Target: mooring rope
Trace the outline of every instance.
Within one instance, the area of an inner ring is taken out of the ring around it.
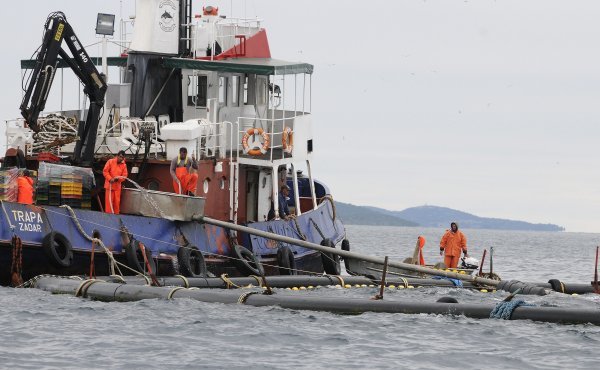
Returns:
[[[49,208],[41,207],[45,212],[54,213],[61,216],[71,218],[82,235],[87,239],[91,241],[93,238],[88,235],[82,227],[72,208],[67,205],[59,206],[68,210],[69,210],[70,215],[66,215]],[[123,276],[122,272],[120,271],[119,266],[130,271],[135,275],[140,276],[145,276],[138,271],[133,269],[126,265],[115,260],[111,252],[100,239],[96,239],[99,240],[99,244],[104,250],[109,252],[109,259],[115,263],[120,275]],[[320,273],[313,271],[283,267],[278,265],[268,264],[261,262],[263,266],[292,270],[309,275],[318,276],[325,276],[329,274],[323,272]],[[177,243],[173,243],[158,239],[152,238],[147,236],[130,233],[132,236],[141,237],[150,241],[180,248],[194,249]],[[202,251],[203,255],[206,255],[233,260],[243,261],[243,259],[207,251]],[[89,224],[114,231],[122,232],[120,229],[95,222],[88,220],[83,221]],[[3,202],[1,207],[4,208]],[[113,273],[110,275],[117,275]]]
[[[335,221],[336,219],[336,208],[335,203],[331,194],[328,194],[321,198],[321,203],[323,200],[327,200],[331,203],[332,207],[332,213],[333,211],[332,220]]]
[[[301,239],[302,240],[306,241],[307,239],[305,234],[303,234],[301,230],[296,217],[292,217],[292,219],[296,228],[297,229],[293,229],[294,231]]]
[[[101,239],[93,237],[87,234],[81,225],[73,209],[68,205],[61,205],[60,207],[66,209],[70,213],[70,217],[76,226],[79,232],[88,240],[99,245],[104,251],[107,255],[109,264],[109,271],[110,275],[115,275],[115,266],[120,275],[123,275],[119,268],[118,263],[114,257],[113,253],[108,249]],[[122,265],[128,268],[128,266]]]
[[[265,285],[265,283],[261,276],[254,275],[250,275],[248,276],[254,278],[257,282],[257,283],[260,287],[264,287]]]

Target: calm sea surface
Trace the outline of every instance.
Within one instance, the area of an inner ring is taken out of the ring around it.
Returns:
[[[457,317],[428,315],[372,314],[345,316],[330,313],[203,303],[189,300],[150,300],[128,303],[103,303],[27,289],[0,288],[0,368],[86,368],[173,369],[177,368],[256,369],[310,369],[333,368],[345,369],[398,368],[424,369],[441,368],[482,369],[598,369],[599,363],[600,327],[585,325],[561,325],[523,321],[480,320]],[[483,248],[495,247],[494,269],[502,278],[545,282],[552,277],[568,282],[587,283],[593,278],[595,246],[600,244],[600,234],[518,232],[477,230],[463,230],[467,235],[472,256],[480,258]],[[444,230],[414,228],[347,226],[353,251],[402,259],[410,255],[418,234],[426,237],[425,261],[432,264],[440,260],[437,244]],[[485,293],[444,288],[387,291],[385,300],[417,300],[434,302],[439,296],[450,295],[463,302],[498,302],[506,293]],[[554,293],[544,297],[522,296],[529,302],[537,304],[597,308],[600,316],[600,295],[568,296]],[[276,294],[361,297],[369,297],[375,294],[375,288],[336,289],[323,287],[312,291],[295,292],[280,290]]]

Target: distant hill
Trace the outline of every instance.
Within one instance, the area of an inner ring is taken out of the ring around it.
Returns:
[[[356,206],[351,204],[335,201],[336,213],[345,224],[366,225],[400,226],[418,226],[416,222],[408,221],[397,216],[374,210],[364,206]]]
[[[449,228],[450,221],[456,221],[461,228],[488,229],[511,230],[548,231],[565,231],[564,227],[553,224],[537,224],[520,221],[504,219],[480,217],[472,214],[444,207],[432,206],[420,206],[406,209],[402,211],[391,211],[379,208],[369,207],[372,210],[414,222],[421,226],[430,227],[438,227]]]

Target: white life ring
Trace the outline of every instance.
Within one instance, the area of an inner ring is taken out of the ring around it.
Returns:
[[[282,134],[282,147],[284,151],[284,152],[289,153],[291,154],[293,149],[293,132],[291,128],[292,127],[285,127]]]
[[[263,155],[268,151],[270,144],[270,139],[269,134],[265,132],[262,128],[249,128],[244,135],[242,139],[242,144],[244,153],[249,154],[255,156]],[[263,139],[262,145],[256,145],[261,141],[257,140],[249,144],[249,138],[254,135],[260,135]]]

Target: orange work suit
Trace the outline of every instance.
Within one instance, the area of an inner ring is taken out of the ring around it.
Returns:
[[[183,162],[183,167],[178,167],[180,164],[180,159],[176,158],[175,176],[179,181],[181,185],[181,192],[178,183],[174,180],[173,182],[174,192],[178,194],[186,194],[190,192],[195,194],[197,186],[198,178],[198,174],[196,173],[191,174],[187,167],[191,167],[189,164],[187,156]]]
[[[118,176],[128,177],[128,173],[125,161],[124,159],[122,163],[117,163],[117,158],[116,157],[107,161],[102,172],[105,178],[104,190],[105,188],[105,212],[108,213],[120,214],[120,204],[121,190],[123,179],[117,179],[110,184],[110,180]]]
[[[17,178],[18,188],[18,203],[27,204],[33,204],[33,179],[27,176],[21,176]]]
[[[465,236],[459,229],[455,233],[447,229],[440,242],[440,250],[445,252],[445,257],[444,262],[448,268],[456,268],[460,257],[461,251],[467,253],[467,241]]]

